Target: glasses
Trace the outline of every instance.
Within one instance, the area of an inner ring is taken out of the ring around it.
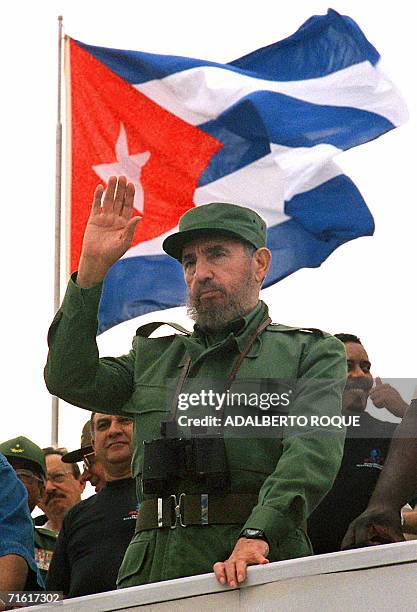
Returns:
[[[72,472],[59,471],[53,473],[47,474],[47,478],[50,482],[59,484],[64,482],[68,476],[73,476]]]
[[[43,476],[38,475],[27,469],[22,469],[18,468],[20,469],[15,469],[16,474],[21,481],[30,483],[30,484],[35,480],[43,484],[44,484],[45,480]]]
[[[85,470],[89,470],[95,461],[95,452],[93,451],[89,453],[88,453],[83,456],[83,466]]]

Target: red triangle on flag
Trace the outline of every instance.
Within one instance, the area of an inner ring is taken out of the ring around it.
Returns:
[[[193,196],[200,176],[214,153],[223,145],[210,135],[174,115],[148,98],[86,51],[73,40],[69,39],[70,50],[71,158],[71,213],[70,266],[72,271],[77,269],[85,226],[89,215],[94,190],[98,182],[104,184],[110,175],[125,174],[136,186],[135,206],[142,212],[143,218],[136,231],[133,244],[152,239],[168,231],[177,225],[181,215],[193,205]]]

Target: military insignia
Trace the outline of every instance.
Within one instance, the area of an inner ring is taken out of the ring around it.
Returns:
[[[35,560],[40,570],[48,571],[52,557],[54,551],[39,548],[35,548]]]
[[[21,453],[25,452],[24,449],[21,448],[19,443],[17,443],[15,447],[10,449],[12,453]]]

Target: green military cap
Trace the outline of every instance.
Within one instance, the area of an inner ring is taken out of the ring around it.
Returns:
[[[46,468],[45,459],[41,448],[26,437],[22,436],[19,436],[13,439],[8,440],[0,444],[0,452],[9,459],[25,460],[35,464],[40,468],[41,472],[46,479]]]
[[[256,212],[251,209],[233,204],[225,203],[211,203],[192,208],[181,217],[179,223],[179,231],[167,237],[162,245],[165,252],[181,262],[182,252],[184,245],[194,239],[209,235],[222,235],[234,237],[248,242],[256,248],[264,247],[266,243],[266,223]]]
[[[83,427],[82,431],[81,438],[80,448],[73,451],[67,453],[61,457],[62,461],[66,463],[74,463],[82,461],[85,455],[94,452],[92,444],[92,440],[90,420],[88,420]]]

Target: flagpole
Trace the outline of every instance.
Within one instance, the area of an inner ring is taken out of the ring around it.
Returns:
[[[61,203],[62,181],[62,133],[61,110],[62,70],[62,47],[63,17],[58,15],[58,68],[57,91],[57,113],[56,136],[56,154],[55,177],[55,244],[54,267],[54,314],[60,306],[60,284],[61,262]],[[51,446],[58,446],[59,404],[58,397],[52,396],[51,423]]]

